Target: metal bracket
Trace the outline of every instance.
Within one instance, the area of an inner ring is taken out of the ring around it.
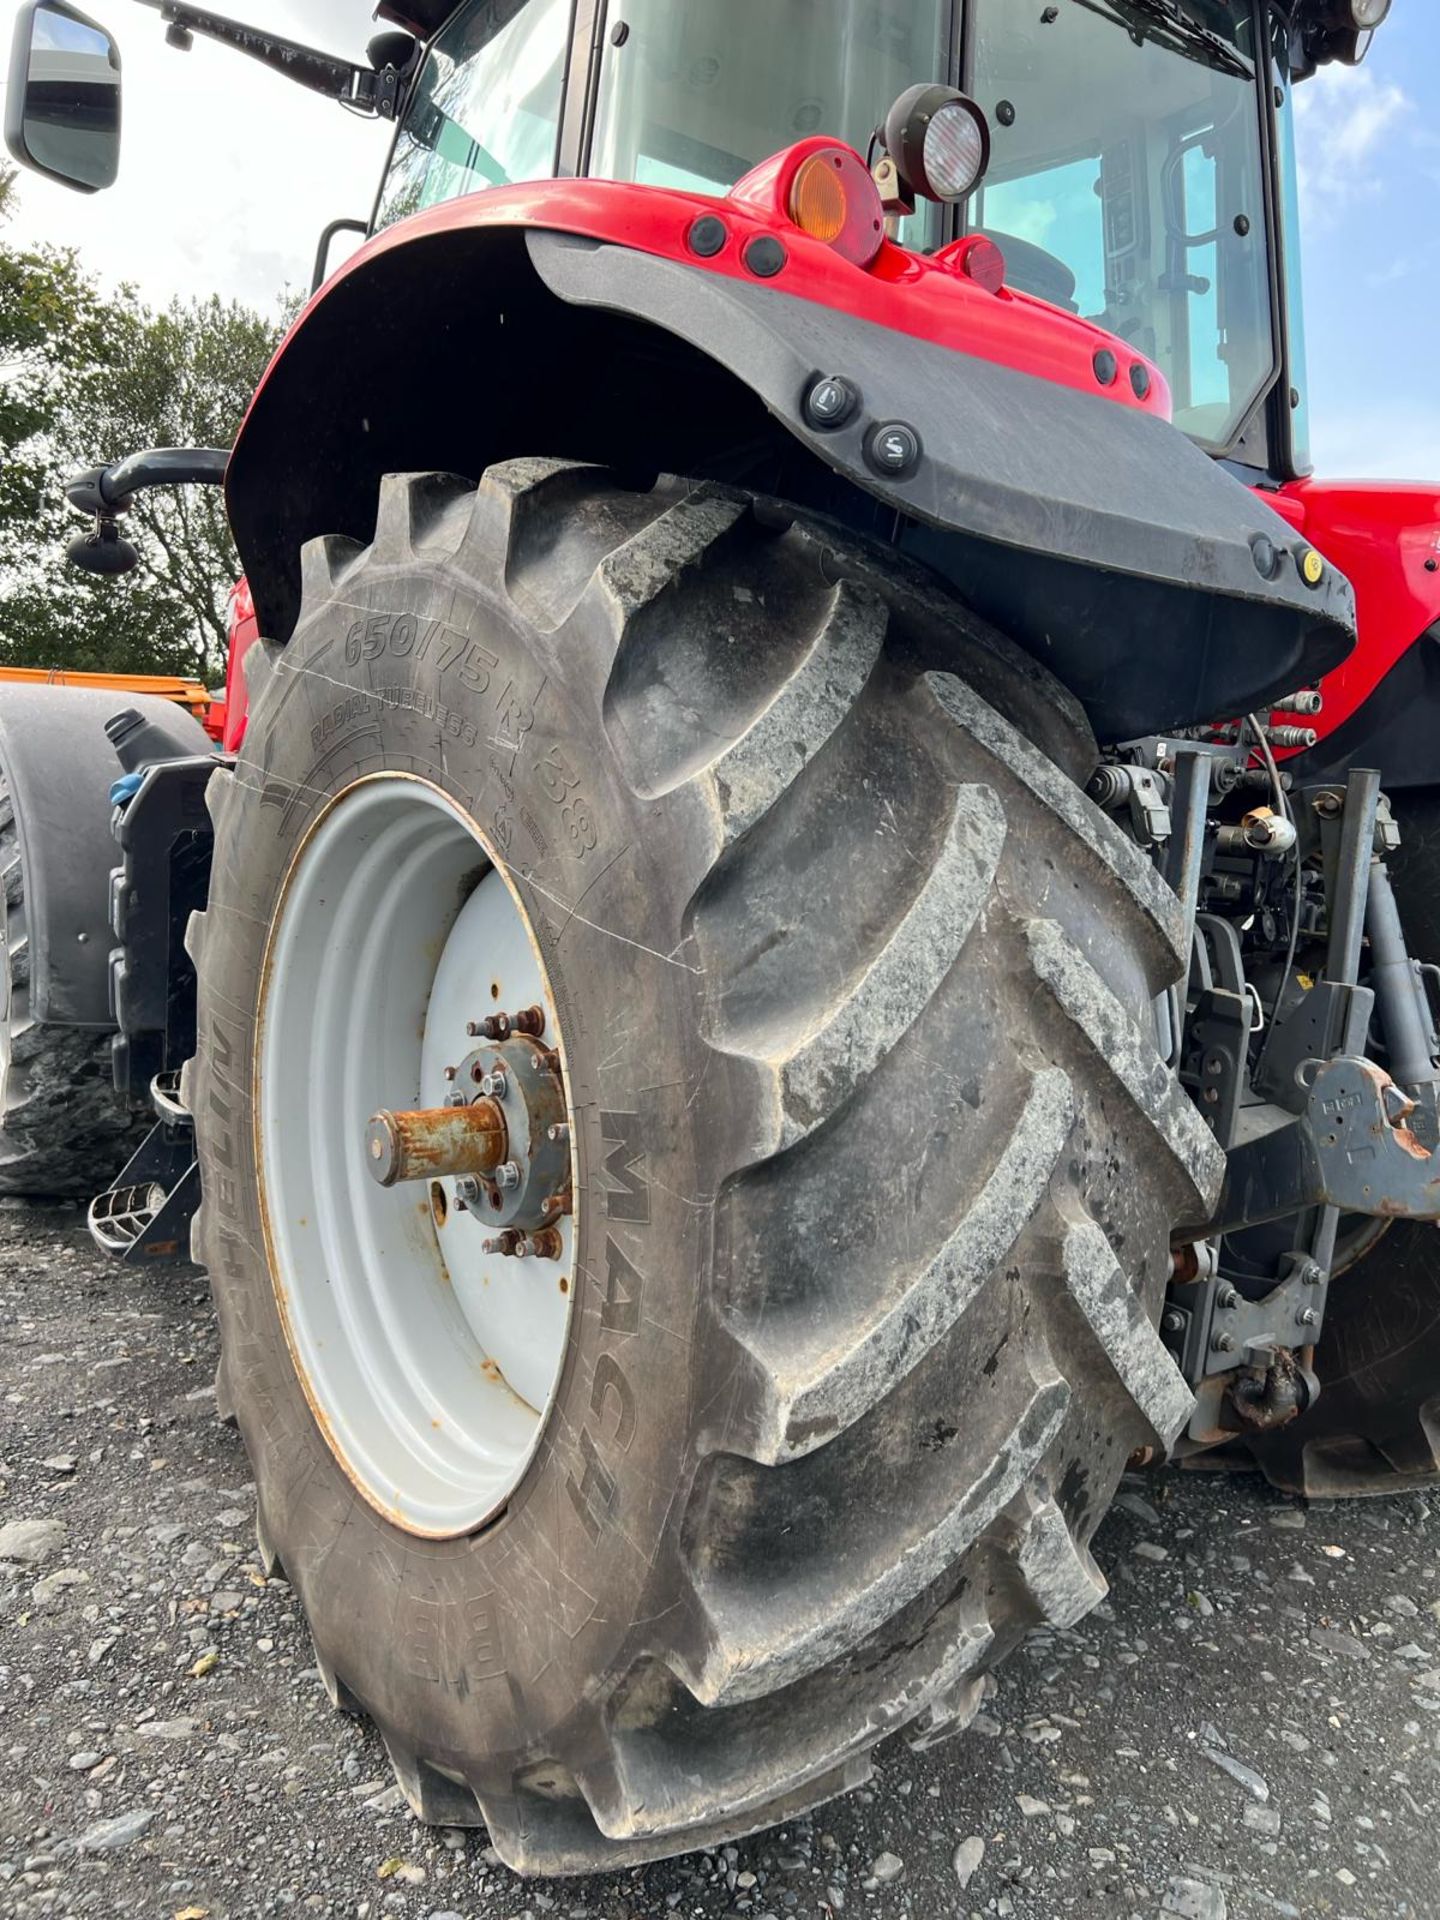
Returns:
[[[1440,1150],[1427,1151],[1408,1122],[1418,1106],[1382,1069],[1366,1059],[1345,1055],[1326,1061],[1310,1061],[1300,1074],[1308,1095],[1304,1113],[1232,1148],[1221,1206],[1208,1231],[1223,1234],[1314,1207],[1329,1207],[1375,1217],[1434,1223],[1440,1219]]]
[[[1313,1344],[1322,1322],[1327,1275],[1322,1267],[1305,1253],[1293,1253],[1285,1257],[1282,1279],[1262,1298],[1250,1299],[1229,1282],[1200,1279],[1172,1286],[1166,1312],[1186,1317],[1178,1358],[1182,1370],[1192,1382],[1248,1367],[1273,1364],[1273,1351]]]

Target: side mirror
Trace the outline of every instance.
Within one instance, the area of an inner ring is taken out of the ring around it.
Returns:
[[[24,166],[84,193],[110,187],[117,177],[120,151],[120,56],[114,38],[63,0],[26,0],[17,17],[5,111],[5,140],[11,154]]]

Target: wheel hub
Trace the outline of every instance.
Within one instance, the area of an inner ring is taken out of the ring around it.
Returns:
[[[257,1048],[257,1106],[262,1209],[275,1291],[296,1368],[322,1433],[362,1495],[398,1525],[431,1538],[465,1534],[499,1515],[538,1446],[564,1361],[573,1297],[575,1233],[563,1043],[550,984],[525,909],[470,818],[434,786],[404,775],[364,779],[338,797],[311,829],[287,873],[265,960]]]

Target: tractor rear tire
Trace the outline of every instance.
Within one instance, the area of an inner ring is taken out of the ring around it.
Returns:
[[[117,1101],[113,1077],[111,1031],[39,1023],[29,1016],[30,942],[26,900],[26,878],[10,790],[0,774],[0,874],[4,887],[3,941],[0,952],[0,1195],[39,1198],[87,1198],[106,1186],[141,1139],[144,1130]]]
[[[1386,1496],[1440,1484],[1440,1233],[1434,1226],[1396,1222],[1333,1282],[1315,1363],[1323,1391],[1313,1409],[1280,1430],[1230,1447],[1219,1465],[1258,1466],[1278,1489],[1310,1498]],[[1403,843],[1391,867],[1410,951],[1422,961],[1440,960],[1440,788],[1401,792],[1395,802]]]
[[[501,1858],[518,1871],[570,1874],[673,1855],[782,1822],[862,1781],[875,1743],[896,1730],[924,1745],[968,1723],[989,1669],[1033,1624],[1070,1625],[1106,1591],[1087,1545],[1131,1453],[1182,1428],[1194,1402],[1156,1333],[1173,1229],[1205,1219],[1223,1171],[1219,1152],[1154,1047],[1150,1008],[1184,960],[1179,907],[1151,864],[1082,793],[1096,750],[1078,707],[1049,676],[917,572],[770,501],[678,480],[631,492],[597,469],[516,460],[471,484],[440,474],[386,479],[372,547],[333,537],[306,547],[301,618],[288,646],[252,649],[252,714],[239,764],[212,776],[216,863],[209,910],[193,922],[201,1041],[186,1083],[204,1179],[195,1255],[210,1271],[223,1335],[218,1404],[236,1418],[255,1470],[262,1547],[301,1598],[332,1700],[374,1719],[413,1809],[430,1823],[486,1825]],[[369,778],[422,781],[470,816],[527,912],[564,1017],[580,1245],[569,1343],[544,1439],[500,1518],[466,1537],[418,1538],[352,1484],[312,1410],[276,1306],[252,1085],[272,923],[313,834]]]

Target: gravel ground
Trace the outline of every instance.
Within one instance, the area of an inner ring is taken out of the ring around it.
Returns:
[[[287,1585],[264,1578],[251,1545],[252,1492],[239,1439],[214,1418],[214,1330],[198,1278],[103,1265],[91,1252],[78,1214],[0,1202],[0,1914],[235,1919],[287,1911],[427,1920],[639,1920],[639,1916],[1014,1916],[1221,1920],[1233,1916],[1440,1916],[1440,1495],[1342,1508],[1292,1505],[1252,1478],[1132,1477],[1096,1544],[1112,1598],[1075,1632],[1038,1634],[1001,1674],[974,1732],[922,1756],[883,1748],[872,1789],[744,1846],[604,1878],[528,1885],[508,1874],[478,1834],[424,1831],[411,1820],[372,1733],[329,1710]]]

